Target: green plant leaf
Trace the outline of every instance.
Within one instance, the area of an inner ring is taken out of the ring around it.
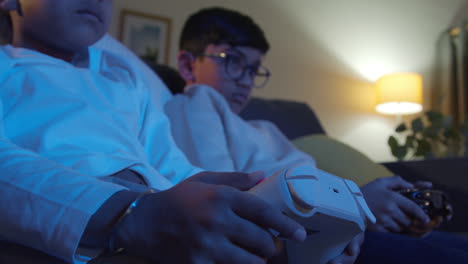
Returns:
[[[430,158],[435,156],[440,157],[445,157],[448,155],[468,155],[468,119],[458,126],[454,126],[455,122],[451,116],[447,116],[440,112],[436,111],[427,111],[422,115],[413,119],[408,126],[404,123],[399,124],[394,131],[398,133],[404,132],[406,136],[403,146],[399,144],[398,139],[393,136],[389,137],[388,144],[391,149],[392,155],[396,157],[400,160],[406,158],[409,152],[416,157]]]
[[[423,137],[427,137],[433,139],[437,138],[442,128],[434,125],[430,125],[429,127],[424,128],[423,133],[422,131]]]
[[[430,123],[436,123],[441,122],[444,117],[442,113],[441,112],[433,111],[427,111],[425,114],[425,115]]]
[[[408,152],[408,150],[406,146],[399,146],[394,149],[392,149],[392,155],[396,157],[400,161],[404,159]]]
[[[388,140],[388,144],[392,149],[398,147],[399,145],[397,140],[394,136],[390,136]]]
[[[408,135],[406,138],[405,145],[406,146],[409,148],[415,147],[414,146],[416,142],[416,137],[412,135]]]
[[[403,132],[407,130],[407,127],[405,123],[402,123],[396,127],[395,131],[398,133]]]
[[[417,147],[414,155],[417,157],[423,157],[427,155],[427,154],[431,152],[431,147],[430,143],[426,140],[422,139],[423,140],[417,140]]]
[[[461,139],[461,135],[460,134],[456,129],[452,127],[453,128],[448,129],[444,131],[444,136],[448,139],[458,140]]]
[[[453,126],[453,117],[449,116],[447,116],[443,118],[442,123],[442,127],[447,128],[449,128]]]
[[[423,130],[424,126],[423,121],[421,117],[415,119],[410,123],[412,124],[412,128],[415,133],[420,132]]]
[[[394,136],[390,136],[388,140],[388,144],[390,147],[392,155],[398,159],[399,160],[403,160],[406,155],[407,155],[408,149],[406,145],[400,146],[397,140]]]

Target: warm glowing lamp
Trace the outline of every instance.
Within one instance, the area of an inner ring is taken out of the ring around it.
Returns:
[[[376,111],[385,114],[389,114],[401,116],[401,115],[419,113],[422,109],[423,82],[421,75],[413,73],[397,73],[393,74],[385,75],[378,79],[376,83],[377,95],[377,102]]]

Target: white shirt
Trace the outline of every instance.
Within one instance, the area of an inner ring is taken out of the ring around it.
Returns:
[[[170,118],[172,134],[178,146],[186,155],[193,164],[207,170],[216,171],[229,171],[252,172],[260,170],[265,171],[267,177],[279,170],[295,167],[294,174],[310,174],[315,173],[316,164],[313,158],[294,147],[275,125],[267,121],[245,121],[232,111],[223,96],[207,85],[192,85],[187,88],[185,94],[174,96],[165,106],[166,115]]]
[[[2,119],[0,126],[0,190],[2,197],[0,201],[0,239],[19,243],[42,251],[70,262],[80,263],[81,259],[74,253],[89,219],[109,197],[124,187],[98,179],[115,173],[125,168],[129,168],[141,174],[149,186],[162,190],[200,171],[189,163],[183,154],[175,146],[170,134],[169,125],[162,111],[160,91],[144,84],[125,61],[110,53],[89,49],[89,66],[85,61],[83,69],[69,63],[31,50],[1,46],[0,51],[0,115]],[[152,85],[163,85],[159,82]]]

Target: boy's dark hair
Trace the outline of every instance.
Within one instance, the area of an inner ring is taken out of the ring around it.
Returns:
[[[12,39],[12,24],[10,16],[8,11],[6,11],[0,10],[0,45],[7,44],[11,43]]]
[[[221,44],[228,44],[232,46],[246,46],[258,49],[265,54],[269,49],[269,44],[262,29],[248,16],[242,14],[236,11],[218,7],[201,9],[201,10],[191,15],[186,22],[182,30],[179,46],[180,50],[186,50],[195,55],[203,53],[206,47],[210,44],[220,45]]]
[[[184,92],[184,88],[186,84],[185,80],[184,80],[177,70],[170,66],[163,64],[159,64],[149,60],[143,60],[160,78],[167,87],[168,87],[172,94],[179,94]]]

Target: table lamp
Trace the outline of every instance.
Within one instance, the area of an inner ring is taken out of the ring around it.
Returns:
[[[379,78],[376,83],[377,99],[376,111],[385,114],[397,115],[397,117],[401,117],[401,115],[412,114],[422,111],[422,105],[423,83],[421,75],[414,73],[396,73],[385,75]]]

